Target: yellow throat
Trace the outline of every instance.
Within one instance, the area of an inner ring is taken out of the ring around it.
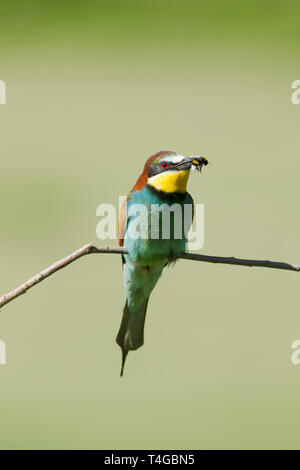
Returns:
[[[177,193],[185,193],[190,171],[191,170],[182,170],[178,171],[167,171],[151,177],[146,182],[157,190],[169,193],[179,192]]]

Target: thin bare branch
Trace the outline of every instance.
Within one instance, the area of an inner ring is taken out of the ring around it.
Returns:
[[[50,266],[34,276],[18,287],[0,297],[0,308],[7,304],[22,294],[56,272],[83,256],[90,254],[126,254],[127,252],[125,248],[121,247],[97,246],[90,243],[83,246],[63,259],[57,261]],[[193,253],[185,253],[179,257],[182,259],[213,263],[226,264],[232,265],[261,267],[295,271],[300,271],[300,265],[284,263],[285,262],[276,262],[265,260],[255,260],[241,259],[233,257],[221,257],[205,255]]]
[[[122,254],[127,253],[125,249],[121,247],[114,247],[104,246],[100,247],[95,246],[90,243],[83,246],[74,252],[62,259],[57,261],[39,273],[34,276],[18,287],[0,297],[0,308],[7,304],[13,300],[17,297],[27,292],[28,290],[56,272],[83,256],[94,253],[110,253]]]
[[[259,260],[243,259],[232,257],[224,257],[204,255],[193,253],[185,253],[179,258],[183,259],[199,261],[204,262],[224,264],[244,266],[251,267],[260,267],[276,269],[285,270],[296,271],[300,271],[300,265],[296,264],[291,264],[283,262],[277,262],[266,260]]]

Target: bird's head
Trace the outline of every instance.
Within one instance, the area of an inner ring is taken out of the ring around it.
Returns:
[[[207,158],[196,156],[186,157],[180,154],[168,151],[163,151],[154,155],[147,160],[143,171],[134,188],[138,190],[142,189],[146,184],[152,187],[158,191],[162,191],[166,193],[185,193],[190,171],[192,169],[199,171],[201,171],[202,166],[208,164]]]

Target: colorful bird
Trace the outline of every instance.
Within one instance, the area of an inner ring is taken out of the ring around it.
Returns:
[[[116,340],[122,351],[122,358],[121,377],[123,374],[125,362],[128,352],[137,349],[143,345],[144,339],[144,324],[149,297],[162,273],[165,266],[174,261],[185,251],[187,242],[186,236],[192,222],[193,212],[193,200],[186,188],[191,168],[201,171],[202,166],[208,163],[206,157],[188,157],[169,151],[161,151],[150,157],[146,162],[142,173],[134,186],[121,210],[119,224],[119,245],[125,247],[128,253],[122,256],[123,270],[126,298],[121,325]],[[189,217],[185,217],[185,205],[190,206]]]

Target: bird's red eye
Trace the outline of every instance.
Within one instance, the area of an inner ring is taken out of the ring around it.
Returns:
[[[168,163],[166,162],[162,162],[161,166],[163,167],[161,168],[167,168],[168,167]]]

